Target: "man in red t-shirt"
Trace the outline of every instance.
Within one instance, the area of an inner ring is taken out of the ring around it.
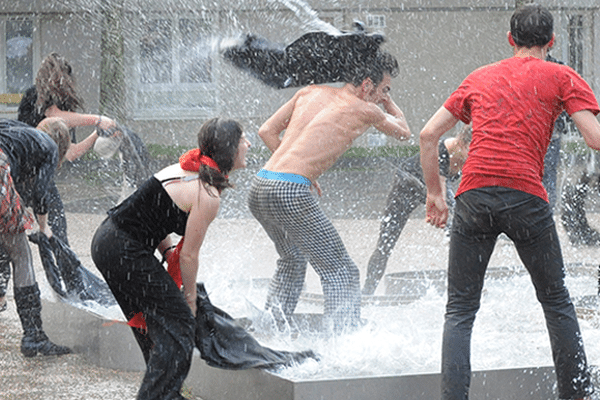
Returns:
[[[427,187],[426,221],[437,227],[445,227],[448,212],[438,173],[438,139],[460,120],[472,124],[472,140],[457,194],[450,243],[448,273],[448,296],[442,346],[442,400],[468,398],[470,379],[470,339],[475,316],[479,306],[485,272],[498,235],[505,233],[514,243],[520,257],[530,274],[547,322],[557,378],[560,399],[582,399],[593,391],[575,311],[565,284],[562,254],[546,191],[542,184],[544,157],[550,141],[555,120],[564,109],[570,114],[589,147],[600,150],[600,124],[595,116],[600,111],[596,98],[587,83],[573,70],[566,66],[545,61],[546,54],[554,43],[553,18],[549,11],[536,4],[529,4],[515,11],[511,19],[508,41],[515,48],[513,57],[482,67],[470,74],[427,123],[420,134],[421,160]]]

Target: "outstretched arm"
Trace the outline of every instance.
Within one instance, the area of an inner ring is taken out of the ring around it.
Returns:
[[[115,129],[116,125],[115,121],[105,116],[90,114],[82,114],[74,112],[61,110],[54,105],[53,105],[46,110],[45,115],[48,117],[57,117],[63,119],[69,128],[81,126],[95,126],[103,130],[110,131]],[[72,143],[66,155],[67,160],[72,161],[78,158],[88,151],[95,143],[98,136],[98,132],[97,129],[85,139],[77,143]]]
[[[57,117],[63,119],[70,128],[81,126],[95,126],[105,130],[110,130],[116,128],[116,123],[112,119],[105,116],[94,114],[83,114],[75,112],[61,110],[53,104],[46,110],[45,115],[47,117]]]
[[[438,142],[441,136],[453,127],[459,121],[446,109],[442,106],[431,118],[420,133],[420,141],[421,163],[425,181],[427,188],[426,213],[426,222],[438,227],[443,228],[447,222],[448,214],[448,209],[445,200],[445,193],[440,182],[438,155]]]
[[[187,220],[183,246],[182,246],[179,259],[183,288],[184,297],[194,316],[196,315],[196,301],[197,295],[196,282],[199,265],[199,252],[207,231],[210,224],[215,218],[218,212],[220,202],[220,198],[216,195],[209,195],[207,191],[213,189],[209,188],[206,190],[202,189],[201,190],[196,201],[192,206]]]

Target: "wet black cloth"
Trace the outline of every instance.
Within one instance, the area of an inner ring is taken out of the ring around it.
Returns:
[[[141,243],[153,252],[158,245],[168,234],[173,233],[184,236],[188,214],[183,211],[174,203],[161,184],[156,178],[150,177],[134,193],[117,206],[109,210],[108,214],[118,228],[129,234],[131,238]]]
[[[334,35],[319,31],[305,34],[287,46],[271,42],[264,38],[253,35],[247,35],[241,44],[226,48],[223,52],[223,57],[237,67],[248,72],[256,78],[270,86],[277,88],[297,87],[312,84],[343,82],[351,82],[353,78],[374,64],[380,46],[384,39],[382,35],[374,34],[369,34],[363,31],[348,32]]]
[[[4,119],[0,119],[0,147],[9,159],[11,174],[16,189],[25,205],[33,207],[35,214],[47,214],[48,188],[54,179],[54,173],[58,163],[58,148],[55,142],[45,133],[19,121]]]
[[[119,147],[122,157],[122,169],[128,184],[133,187],[137,188],[153,175],[149,166],[150,162],[150,155],[145,145],[137,133],[119,124],[118,128],[123,134],[123,138]]]
[[[100,278],[95,275],[84,267],[82,265],[76,254],[56,236],[49,238],[44,234],[40,232],[29,235],[29,240],[37,244],[43,268],[49,283],[53,290],[60,296],[69,300],[94,301],[101,305],[108,307],[117,304],[115,299],[107,284]]]
[[[316,355],[311,351],[296,352],[278,351],[262,346],[226,312],[216,307],[210,301],[203,283],[198,283],[197,308],[195,339],[196,346],[199,350],[202,358],[210,366],[224,369],[237,370],[256,368],[272,369],[301,362],[308,358],[318,359]]]

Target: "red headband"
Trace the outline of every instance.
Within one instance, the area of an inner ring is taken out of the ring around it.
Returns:
[[[205,165],[218,171],[221,172],[216,162],[211,158],[200,153],[200,149],[196,148],[185,153],[179,158],[179,162],[182,169],[189,171],[199,171],[201,165]]]

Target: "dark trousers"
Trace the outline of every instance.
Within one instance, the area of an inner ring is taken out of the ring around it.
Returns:
[[[388,196],[386,207],[384,214],[381,220],[379,236],[377,245],[369,260],[366,275],[366,279],[363,288],[362,295],[372,295],[375,291],[386,270],[388,260],[408,220],[411,213],[421,204],[425,204],[426,198],[426,187],[421,177],[416,176],[406,171],[399,169],[396,173],[394,184]]]
[[[154,249],[149,249],[141,243],[132,240],[114,225],[108,218],[101,225],[96,232],[92,241],[92,257],[98,269],[104,277],[126,317],[130,318],[139,311],[143,312],[148,329],[145,335],[137,329],[133,330],[145,358],[147,369],[137,399],[149,400],[182,399],[179,393],[190,368],[194,342],[195,320],[179,289],[167,272],[154,255]]]
[[[535,288],[537,298],[542,305],[550,340],[557,377],[559,397],[563,399],[574,399],[583,397],[592,391],[586,358],[575,310],[564,282],[565,274],[560,246],[551,211],[547,203],[538,197],[516,190],[500,187],[488,187],[465,192],[456,199],[455,215],[451,233],[448,272],[448,295],[442,345],[442,400],[467,399],[471,377],[470,356],[470,344],[473,325],[479,307],[485,272],[498,235],[503,232],[512,240],[522,261],[530,275]]]

